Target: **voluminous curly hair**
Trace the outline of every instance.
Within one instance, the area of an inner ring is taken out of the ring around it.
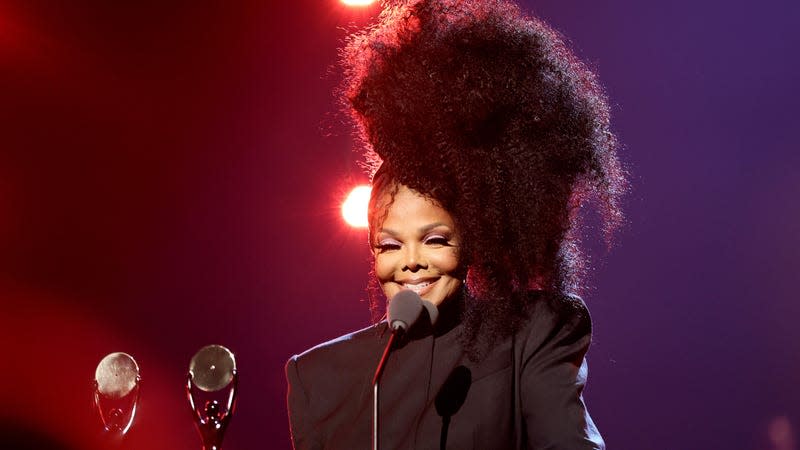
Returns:
[[[540,20],[525,16],[517,6],[502,0],[408,0],[385,5],[377,24],[351,36],[341,54],[345,73],[342,96],[366,151],[366,161],[373,174],[380,165],[380,186],[400,183],[437,202],[452,214],[462,241],[459,258],[468,267],[466,320],[469,339],[485,335],[489,342],[518,328],[529,289],[569,293],[580,292],[583,265],[578,248],[578,210],[588,200],[598,207],[608,234],[623,220],[618,201],[627,184],[616,153],[616,139],[610,130],[607,100],[594,75],[567,49],[559,35]],[[379,217],[374,208],[370,211],[372,226]]]

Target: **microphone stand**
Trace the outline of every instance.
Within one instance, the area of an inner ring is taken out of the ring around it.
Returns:
[[[379,450],[379,382],[388,361],[389,355],[395,344],[403,335],[419,318],[423,310],[428,308],[423,302],[417,293],[410,290],[402,290],[390,300],[387,316],[388,327],[392,331],[375,373],[373,380],[373,397],[372,450]],[[432,324],[437,313],[435,307],[431,306],[430,316]]]
[[[379,450],[379,382],[387,362],[389,355],[398,336],[400,334],[404,331],[402,327],[397,327],[391,334],[375,373],[373,380],[373,409],[372,432],[372,450]]]

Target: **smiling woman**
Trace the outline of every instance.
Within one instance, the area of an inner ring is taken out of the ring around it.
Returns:
[[[609,233],[622,218],[616,203],[626,184],[618,161],[605,98],[592,73],[568,51],[556,33],[537,19],[524,16],[513,4],[500,0],[407,0],[386,8],[377,25],[351,37],[343,52],[346,78],[342,93],[366,150],[373,176],[368,218],[374,269],[371,291],[374,308],[398,293],[410,289],[439,308],[438,322],[413,325],[388,360],[380,391],[381,446],[394,449],[599,449],[605,447],[581,397],[588,373],[584,357],[591,341],[591,320],[579,296],[583,264],[578,247],[578,221],[582,204],[597,204]],[[288,406],[295,449],[369,449],[373,398],[370,380],[388,340],[387,323],[379,320],[372,326],[323,344],[290,359],[286,367],[289,384]]]

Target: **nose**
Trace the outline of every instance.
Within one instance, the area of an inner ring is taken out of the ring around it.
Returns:
[[[402,263],[403,265],[402,270],[404,271],[415,272],[419,270],[427,268],[427,264],[423,252],[421,252],[419,246],[415,245],[407,245],[405,250]]]

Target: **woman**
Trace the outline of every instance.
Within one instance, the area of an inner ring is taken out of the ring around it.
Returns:
[[[591,323],[583,302],[573,294],[579,290],[582,264],[578,248],[578,209],[594,198],[609,233],[622,219],[616,202],[625,185],[609,124],[607,104],[593,75],[566,49],[557,35],[539,20],[524,17],[515,6],[501,0],[413,0],[385,9],[377,25],[351,38],[343,53],[346,70],[345,97],[375,171],[370,206],[370,241],[374,257],[374,280],[388,299],[404,288],[413,290],[439,307],[440,321],[415,327],[391,356],[381,383],[381,444],[383,448],[520,449],[596,449],[604,446],[581,398],[587,372],[584,357],[590,343]],[[372,403],[371,378],[388,338],[385,321],[296,355],[287,363],[288,401],[294,448],[364,449],[370,446]]]

